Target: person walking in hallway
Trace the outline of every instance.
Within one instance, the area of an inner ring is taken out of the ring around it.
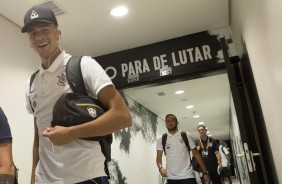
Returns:
[[[196,148],[195,142],[191,135],[187,132],[183,132],[178,129],[178,124],[177,117],[172,114],[166,114],[165,121],[167,129],[167,134],[163,134],[163,136],[158,138],[156,148],[157,152],[156,163],[160,173],[163,177],[167,177],[167,184],[197,184],[194,171],[192,167],[190,154],[188,150],[192,150],[193,155],[196,159],[200,166],[204,174],[204,178],[207,184],[211,181],[202,158]],[[163,165],[162,160],[163,153],[167,154],[166,155],[166,166]]]
[[[200,136],[200,138],[196,141],[197,147],[197,149],[202,156],[204,160],[207,169],[209,173],[211,178],[212,184],[221,184],[221,180],[220,173],[222,169],[222,164],[221,157],[219,151],[219,147],[215,139],[212,138],[207,136],[207,130],[205,126],[204,125],[200,125],[197,129]],[[204,181],[202,177],[202,181],[204,184]]]
[[[219,146],[219,151],[221,156],[223,169],[222,168],[221,174],[222,182],[223,184],[225,183],[225,179],[229,184],[232,184],[231,175],[230,165],[231,161],[231,157],[230,153],[226,147],[222,145],[223,143],[220,144],[219,140],[217,140],[217,142]]]

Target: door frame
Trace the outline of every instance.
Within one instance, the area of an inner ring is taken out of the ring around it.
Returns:
[[[263,115],[256,87],[255,82],[247,52],[246,47],[245,47],[243,56],[240,61],[239,56],[229,57],[227,44],[225,39],[223,36],[220,40],[221,47],[223,52],[227,73],[229,80],[230,86],[238,121],[242,142],[245,147],[245,157],[247,161],[247,165],[249,170],[249,176],[252,184],[259,184],[257,183],[269,184],[278,183],[278,177],[274,166],[274,162],[266,129]]]

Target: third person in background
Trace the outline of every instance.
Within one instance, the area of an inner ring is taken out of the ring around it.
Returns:
[[[197,149],[202,156],[211,179],[212,183],[213,184],[221,184],[221,178],[220,173],[222,169],[222,165],[221,156],[219,152],[219,147],[215,139],[212,138],[207,136],[207,130],[205,126],[203,125],[199,125],[201,126],[198,126],[197,130],[200,136],[200,138],[196,141]],[[202,179],[202,183],[204,183],[203,177],[201,175]],[[202,172],[200,169],[200,173]]]
[[[218,139],[217,142],[219,146],[219,150],[222,160],[222,164],[223,168],[221,173],[222,181],[223,184],[226,182],[224,181],[228,181],[229,184],[232,184],[231,175],[230,165],[231,161],[231,157],[230,153],[226,147],[222,145],[224,144],[222,141],[221,145]]]

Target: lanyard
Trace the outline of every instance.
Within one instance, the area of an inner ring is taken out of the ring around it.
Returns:
[[[201,148],[205,151],[207,150],[209,143],[209,137],[207,137],[207,143],[205,148],[204,148],[201,138],[199,138],[201,144]]]

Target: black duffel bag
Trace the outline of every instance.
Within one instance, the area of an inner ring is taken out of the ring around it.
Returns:
[[[65,93],[57,100],[53,108],[53,119],[51,123],[51,127],[60,126],[69,127],[85,123],[94,120],[98,117],[102,115],[106,110],[106,108],[96,99],[90,96],[81,95],[76,93]],[[93,137],[83,138],[83,139],[95,141],[101,140],[99,139],[105,137],[103,136],[99,137],[98,135],[97,137]]]

